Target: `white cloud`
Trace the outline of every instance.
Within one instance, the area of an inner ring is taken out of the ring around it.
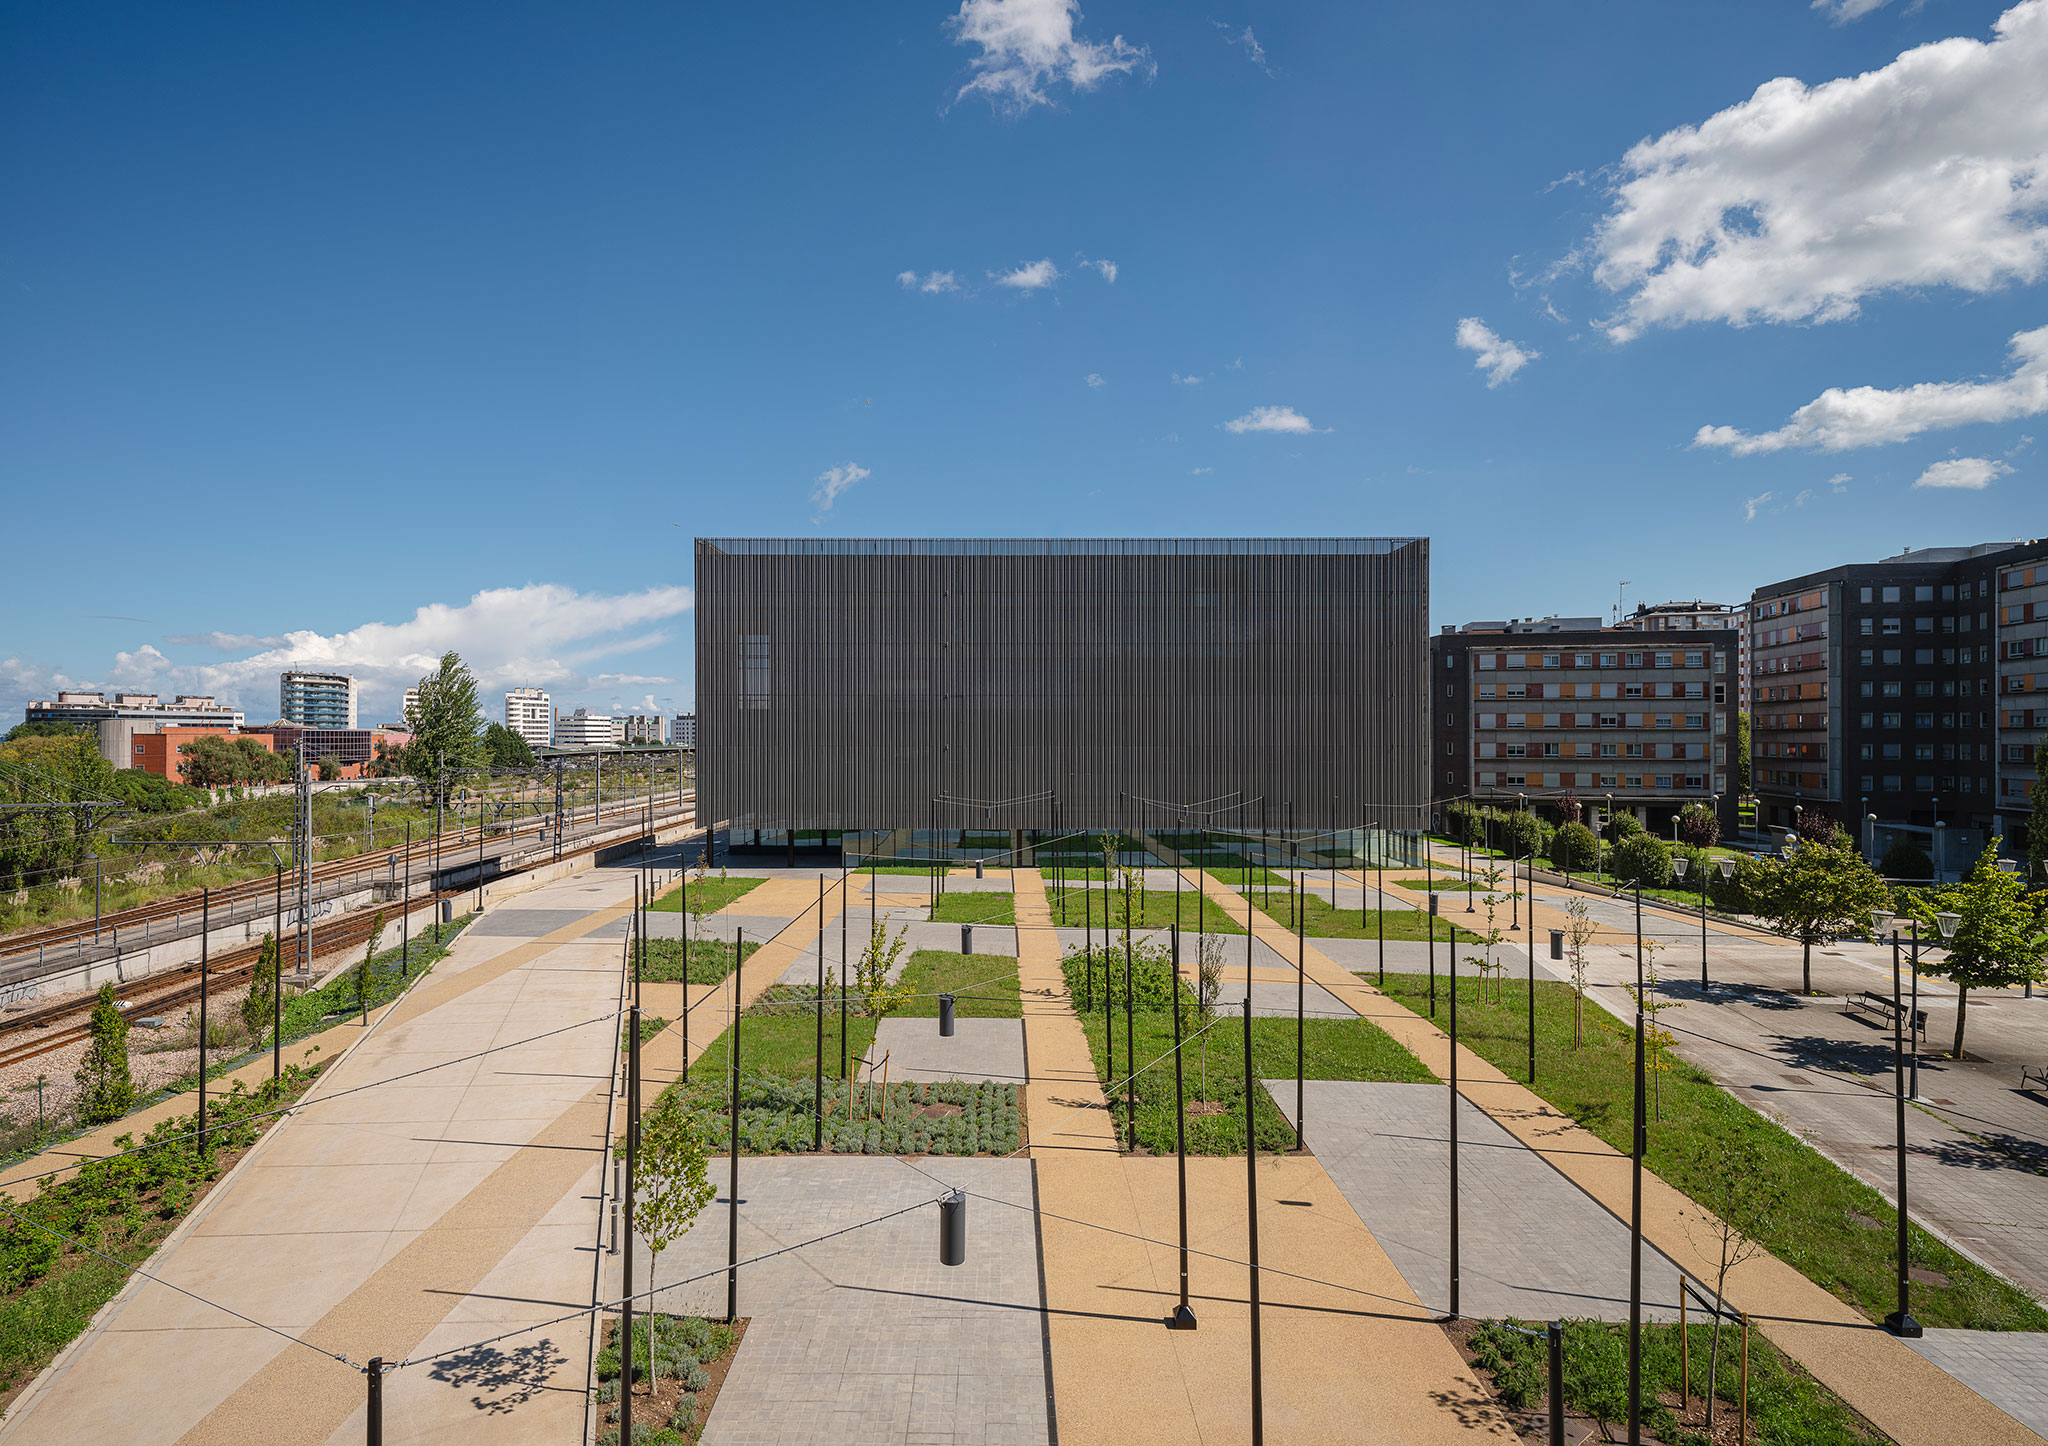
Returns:
[[[1459,348],[1476,352],[1475,368],[1487,372],[1487,387],[1495,388],[1510,379],[1527,364],[1539,358],[1541,354],[1501,338],[1478,317],[1461,318],[1456,328],[1455,343]]]
[[[973,76],[954,96],[956,102],[975,94],[984,98],[999,112],[1020,116],[1037,106],[1053,104],[1048,89],[1063,83],[1076,92],[1088,91],[1114,74],[1155,75],[1156,66],[1147,47],[1129,45],[1120,34],[1105,43],[1079,39],[1073,31],[1079,12],[1077,0],[963,0],[959,12],[945,23],[956,44],[979,46],[981,52],[971,63]]]
[[[1849,23],[1886,6],[1891,0],[1813,0],[1810,8],[1823,12],[1837,25]]]
[[[1089,259],[1084,257],[1079,259],[1078,264],[1081,268],[1094,269],[1109,284],[1115,284],[1119,273],[1119,267],[1115,262],[1105,259]]]
[[[1200,375],[1184,375],[1176,372],[1171,374],[1171,381],[1177,385],[1193,386],[1202,384],[1207,378]]]
[[[1229,368],[1235,370],[1242,370],[1245,365],[1241,356],[1229,363]]]
[[[1223,22],[1212,20],[1211,24],[1220,31],[1225,42],[1236,48],[1243,50],[1250,62],[1268,76],[1274,75],[1265,51],[1256,39],[1251,28],[1247,26],[1239,34],[1233,34],[1230,27]]]
[[[275,717],[278,673],[290,667],[303,667],[352,673],[361,681],[365,695],[364,717],[375,723],[395,719],[401,691],[436,666],[443,651],[457,650],[479,678],[488,705],[492,691],[527,683],[551,688],[559,701],[603,684],[577,665],[599,656],[655,646],[670,636],[661,630],[632,632],[680,615],[693,605],[690,588],[670,585],[619,596],[577,592],[555,583],[481,590],[462,605],[427,604],[402,623],[371,622],[341,633],[287,632],[273,645],[236,659],[183,663],[148,644],[119,653],[93,677],[12,657],[0,661],[0,709],[10,710],[61,689],[137,688],[164,693],[210,694],[244,710],[253,724]]]
[[[1191,474],[1196,476],[1208,474],[1212,472],[1214,468],[1207,466],[1202,466],[1191,469]]]
[[[839,496],[872,474],[869,469],[849,461],[841,465],[829,467],[816,478],[818,484],[811,494],[811,499],[818,513],[829,511]]]
[[[1098,373],[1090,372],[1084,379],[1085,384],[1092,389],[1101,387],[1105,385],[1104,378]]]
[[[1949,459],[1931,464],[1912,485],[1916,488],[1945,488],[1982,490],[1997,478],[2011,473],[2014,469],[2002,461],[1968,457]]]
[[[1803,447],[1832,451],[1900,442],[1927,431],[1978,423],[2007,421],[2048,411],[2048,326],[2014,334],[2008,345],[2014,368],[2004,379],[1986,382],[1922,383],[1892,391],[1865,386],[1851,389],[1830,388],[1794,413],[1787,425],[1770,432],[1750,435],[1730,426],[1702,426],[1694,436],[1694,447],[1724,447],[1739,456]]]
[[[261,647],[275,647],[283,645],[286,640],[281,636],[263,636],[211,631],[197,634],[166,634],[164,641],[176,646],[205,646],[224,651],[237,651]]]
[[[1245,415],[1224,424],[1226,430],[1234,434],[1261,432],[1307,434],[1317,431],[1306,418],[1289,406],[1260,406]]]
[[[989,273],[990,279],[997,284],[1029,293],[1052,285],[1059,280],[1062,274],[1048,258],[1022,264],[1008,273]]]
[[[2040,278],[2048,268],[2043,167],[2048,144],[2048,0],[2024,0],[1999,18],[1989,43],[1959,36],[1911,49],[1880,69],[1814,86],[1780,77],[1702,123],[1639,142],[1624,155],[1616,202],[1587,244],[1596,280],[1624,299],[1604,328],[1618,341],[1654,326],[1703,321],[1835,321],[1854,315],[1862,298],[1885,290],[1946,285],[1977,293]]]
[[[1803,507],[1805,503],[1813,494],[1811,489],[1802,489],[1795,495],[1792,505],[1796,507]]]
[[[1841,494],[1847,492],[1847,485],[1852,479],[1851,474],[1843,472],[1834,474],[1828,479],[1828,484],[1834,493]]]
[[[1767,491],[1756,496],[1745,499],[1744,506],[1744,522],[1753,521],[1762,505],[1770,501],[1774,495],[1771,491]]]
[[[959,290],[955,273],[950,270],[943,271],[933,270],[921,278],[915,270],[907,270],[898,274],[897,279],[905,290],[916,290],[926,294],[935,294]]]

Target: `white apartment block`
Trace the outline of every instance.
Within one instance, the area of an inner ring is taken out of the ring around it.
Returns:
[[[613,747],[616,742],[616,721],[608,715],[591,715],[586,708],[578,708],[573,713],[565,715],[557,711],[554,720],[554,746],[561,748]]]
[[[553,714],[550,695],[543,690],[535,688],[516,688],[507,691],[504,697],[504,727],[519,736],[531,747],[546,747],[552,742]]]

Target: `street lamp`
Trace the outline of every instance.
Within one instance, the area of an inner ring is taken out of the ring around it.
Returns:
[[[1511,929],[1519,927],[1519,890],[1514,856],[1511,848],[1510,858],[1511,904]],[[1518,813],[1527,813],[1526,793],[1517,792]]]
[[[1897,1233],[1895,1256],[1896,1310],[1885,1318],[1886,1327],[1893,1335],[1905,1338],[1919,1338],[1923,1331],[1909,1310],[1909,1226],[1906,1133],[1906,1068],[1904,1031],[1914,1029],[1918,1011],[1906,1015],[1900,995],[1899,968],[1899,940],[1895,926],[1892,933],[1893,977],[1895,1134]],[[1872,938],[1879,937],[1891,914],[1890,908],[1871,908]],[[1917,1006],[1917,972],[1913,999]]]

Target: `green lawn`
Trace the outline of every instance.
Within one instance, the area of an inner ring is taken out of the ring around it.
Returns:
[[[657,898],[650,908],[661,911],[710,913],[718,911],[766,881],[762,878],[742,877],[707,878],[700,881],[692,881]]]
[[[956,994],[956,1015],[965,1018],[1017,1018],[1021,1016],[1017,962],[1013,957],[983,954],[962,954],[935,950],[919,950],[911,955],[902,980],[916,995],[895,1012],[900,1017],[935,1018],[939,1015],[938,993],[949,992]]]
[[[1328,901],[1313,893],[1302,897],[1306,918],[1305,933],[1311,937],[1378,939],[1384,918],[1384,937],[1391,941],[1425,941],[1430,937],[1427,910],[1409,909],[1362,912],[1354,908],[1335,909]],[[1439,942],[1478,942],[1481,936],[1441,915],[1436,922],[1435,935]],[[1285,902],[1276,897],[1268,916],[1290,928],[1295,926]]]
[[[1730,1158],[1753,1161],[1785,1188],[1784,1207],[1749,1225],[1762,1245],[1821,1285],[1878,1321],[1895,1306],[1894,1261],[1895,1215],[1883,1197],[1786,1131],[1734,1099],[1702,1070],[1673,1056],[1660,1081],[1661,1112],[1649,1121],[1647,1167],[1694,1199],[1713,1195]],[[1629,1149],[1633,1071],[1633,1034],[1588,1002],[1584,1046],[1572,1048],[1572,989],[1561,982],[1537,981],[1538,1067],[1534,1091],[1618,1150]],[[1912,1230],[1911,1262],[1947,1276],[1947,1285],[1913,1284],[1912,1311],[1924,1326],[1981,1329],[2048,1330],[2048,1310],[1916,1227]],[[1502,1005],[1472,1003],[1460,1011],[1460,1041],[1517,1079],[1526,1072],[1527,984],[1510,979]],[[1384,989],[1417,1013],[1426,1013],[1427,977],[1389,972]],[[1476,1000],[1475,981],[1460,981],[1468,1000]]]
[[[980,891],[941,894],[931,915],[933,921],[978,924],[1015,924],[1014,895],[1010,892]]]
[[[1219,882],[1241,891],[1250,886],[1266,885],[1283,889],[1289,881],[1287,876],[1264,867],[1247,867],[1243,859],[1235,859],[1219,866],[1205,866],[1204,871]]]
[[[1083,928],[1090,918],[1099,929],[1107,918],[1111,929],[1121,929],[1125,923],[1124,895],[1121,890],[1105,889],[1086,890],[1074,889],[1061,896],[1049,896],[1055,926]],[[1180,893],[1178,906],[1183,930],[1192,930],[1199,924],[1204,932],[1234,934],[1244,932],[1215,901],[1186,888]],[[1134,928],[1165,928],[1174,922],[1176,895],[1172,892],[1148,891],[1136,908],[1131,910],[1130,925]]]
[[[895,861],[861,865],[852,871],[858,874],[881,875],[909,875],[929,877],[933,870],[931,861]]]
[[[677,982],[682,980],[687,966],[687,979],[690,984],[712,985],[721,982],[734,968],[734,949],[731,943],[713,939],[688,940],[685,966],[685,941],[670,939],[648,939],[641,977],[642,982]],[[762,946],[759,942],[747,941],[740,958],[750,957]]]
[[[741,1020],[740,1063],[746,1074],[808,1080],[816,1073],[816,1016],[811,988],[777,986],[748,1010]],[[826,1074],[835,1080],[839,1077],[841,1053],[840,1018],[837,991],[828,989],[824,1015]],[[874,1021],[862,1017],[857,997],[850,1000],[845,1038],[848,1057],[855,1068],[874,1038]],[[691,1067],[693,1081],[725,1079],[730,1030],[723,1029]],[[692,1016],[692,1037],[726,1024],[726,1016],[701,1010]]]
[[[1243,1023],[1236,1011],[1218,1010],[1208,1028],[1184,1047],[1183,1070],[1187,1100],[1222,1104],[1224,1113],[1187,1115],[1187,1146],[1191,1154],[1235,1154],[1244,1152]],[[1368,1020],[1309,1019],[1304,1024],[1303,1072],[1307,1078],[1431,1083],[1434,1077],[1403,1047]],[[1133,1010],[1133,1043],[1139,1063],[1160,1062],[1136,1078],[1138,1142],[1150,1153],[1170,1153],[1175,1149],[1172,1012],[1161,1007]],[[1287,1018],[1263,1017],[1253,1019],[1253,1065],[1260,1078],[1293,1077],[1295,1070],[1296,1021]],[[1294,1132],[1266,1091],[1259,1089],[1255,1101],[1257,1141],[1261,1150],[1291,1150]],[[1107,1084],[1103,1011],[1099,1006],[1082,1019],[1099,1076]],[[1118,1079],[1129,1075],[1122,1009],[1111,1009]],[[1182,1011],[1184,1038],[1203,1028],[1194,1007]],[[1124,1108],[1119,1098],[1115,1109],[1120,1130]]]

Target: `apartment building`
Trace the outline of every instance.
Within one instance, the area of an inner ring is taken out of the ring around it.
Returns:
[[[1617,627],[1652,632],[1689,632],[1707,630],[1736,629],[1739,639],[1737,706],[1745,710],[1750,706],[1749,687],[1749,635],[1746,605],[1709,603],[1697,599],[1656,604],[1639,604],[1633,613],[1621,618]]]
[[[504,727],[519,736],[531,747],[546,747],[551,743],[553,711],[550,695],[539,688],[524,687],[508,690],[504,696]]]
[[[1432,642],[1433,813],[1460,796],[1495,805],[1527,804],[1554,818],[1567,795],[1590,808],[1630,812],[1648,829],[1666,835],[1678,810],[1695,802],[1716,808],[1726,833],[1736,828],[1732,759],[1739,638],[1736,629],[1690,630],[1670,639],[1646,637],[1639,629],[1605,627],[1598,618],[1550,618],[1447,626]]]
[[[2029,807],[2011,792],[2032,741],[2034,711],[2013,701],[2032,686],[2029,568],[2044,553],[2040,543],[1988,543],[1971,546],[1910,550],[1876,562],[1846,565],[1759,587],[1750,600],[1753,782],[1764,826],[1793,828],[1802,814],[1819,810],[1861,837],[1873,857],[1900,836],[1922,845],[1942,871],[1953,872]],[[2008,767],[2005,748],[2020,750]]]
[[[351,675],[288,669],[280,674],[280,720],[305,728],[357,729],[359,692],[357,679]]]
[[[676,747],[694,749],[696,745],[696,716],[692,714],[677,714],[672,721],[670,739]]]
[[[2048,547],[2036,542],[1995,557],[1997,692],[1997,780],[1994,807],[2001,830],[2014,845],[2008,851],[2018,853],[2033,803],[2031,791],[2036,780],[2037,753],[2048,730]]]
[[[615,725],[616,741],[623,745],[661,745],[667,741],[664,720],[660,715],[626,715],[614,719]]]
[[[24,721],[68,723],[95,732],[102,757],[117,769],[134,766],[135,738],[157,734],[166,728],[202,728],[232,732],[244,726],[244,713],[217,702],[212,696],[179,695],[167,703],[154,693],[116,692],[110,701],[106,693],[95,691],[64,691],[54,700],[30,701],[25,710]]]
[[[615,720],[608,715],[592,715],[584,708],[579,708],[567,716],[557,711],[554,721],[553,745],[558,748],[585,748],[614,746],[617,740]]]

